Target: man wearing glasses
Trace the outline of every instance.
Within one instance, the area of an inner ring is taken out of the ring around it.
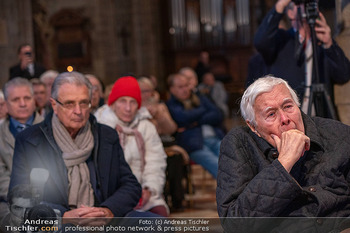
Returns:
[[[122,217],[134,209],[141,195],[141,188],[126,162],[119,141],[116,131],[104,125],[98,124],[95,119],[90,113],[92,89],[92,85],[85,76],[77,72],[66,72],[59,75],[54,81],[51,94],[51,103],[54,111],[46,117],[45,121],[29,129],[18,135],[15,148],[13,169],[9,189],[19,184],[30,183],[29,178],[32,168],[43,168],[48,170],[50,174],[48,180],[45,184],[42,201],[60,211],[63,219],[72,218],[79,224],[82,218],[107,217]]]

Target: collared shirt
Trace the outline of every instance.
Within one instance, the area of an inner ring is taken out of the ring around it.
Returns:
[[[13,135],[14,137],[20,132],[26,128],[32,125],[35,117],[35,113],[33,113],[33,115],[27,120],[25,124],[23,124],[11,117],[11,116],[9,117],[10,121],[10,131]]]

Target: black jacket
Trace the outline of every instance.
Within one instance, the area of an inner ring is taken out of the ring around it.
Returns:
[[[97,123],[95,117],[90,115],[91,128],[94,138],[94,148],[91,157],[86,161],[90,171],[90,181],[94,190],[95,200],[95,206],[107,207],[111,210],[115,217],[119,217],[123,216],[135,207],[141,195],[141,187],[125,161],[123,152],[119,142],[119,137],[115,130],[105,125]],[[65,211],[69,210],[68,201],[68,185],[67,170],[62,157],[62,153],[55,141],[53,136],[51,123],[52,113],[50,113],[42,123],[33,126],[20,133],[16,138],[12,172],[9,190],[18,184],[30,184],[30,173],[33,168],[45,168],[50,172],[49,177],[44,187],[43,201],[55,208],[60,210],[63,216]]]
[[[42,66],[42,65],[38,63],[34,63],[34,75],[31,75],[27,68],[23,70],[22,71],[20,64],[14,65],[16,66],[11,67],[9,72],[10,76],[9,79],[12,79],[16,77],[20,77],[25,78],[29,80],[33,78],[40,78],[41,74],[43,74],[46,70],[46,68]]]
[[[350,133],[350,127],[333,120],[315,117],[311,118],[303,113],[303,118],[306,134],[311,140],[311,149],[305,153],[293,167],[289,174],[277,159],[278,153],[274,148],[263,139],[254,134],[247,126],[239,127],[231,130],[222,142],[219,163],[217,191],[217,202],[219,217],[341,217],[350,216]]]

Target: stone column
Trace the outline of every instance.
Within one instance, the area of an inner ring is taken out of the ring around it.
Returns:
[[[350,82],[345,83],[347,84],[341,85],[334,85],[334,92],[335,104],[338,110],[339,118],[340,116],[340,121],[350,126]],[[342,13],[342,18],[344,26],[343,30],[340,33],[337,37],[336,40],[339,45],[343,50],[348,59],[350,59],[350,8],[350,4],[348,4],[343,8]]]

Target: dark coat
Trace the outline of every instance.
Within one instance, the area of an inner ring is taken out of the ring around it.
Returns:
[[[90,171],[90,179],[95,195],[95,206],[106,207],[110,209],[116,218],[123,216],[135,207],[141,195],[141,187],[125,161],[123,152],[119,142],[119,137],[115,130],[107,126],[97,123],[95,117],[90,115],[91,128],[94,138],[94,147],[91,157],[86,161]],[[52,113],[50,113],[43,122],[27,129],[20,133],[16,138],[12,172],[9,190],[19,184],[30,184],[30,173],[33,168],[44,168],[48,170],[50,174],[44,188],[43,201],[60,210],[62,215],[69,209],[68,202],[68,185],[67,170],[62,157],[62,152],[54,140],[51,121]]]
[[[34,75],[32,76],[27,69],[22,70],[20,64],[18,64],[10,68],[10,72],[9,70],[10,75],[9,79],[12,79],[16,77],[20,77],[25,78],[29,80],[33,78],[40,78],[41,74],[43,74],[46,70],[46,68],[42,66],[42,65],[38,63],[34,63]]]
[[[304,60],[295,58],[296,50],[296,39],[297,35],[293,28],[287,30],[279,29],[278,25],[284,14],[280,14],[273,8],[266,16],[256,32],[254,40],[254,44],[259,53],[263,56],[266,65],[270,67],[269,73],[273,75],[287,80],[289,84],[297,93],[300,99],[303,97],[305,89],[305,64]],[[350,80],[350,63],[341,48],[340,48],[333,39],[333,45],[329,48],[325,50],[322,46],[318,46],[318,54],[320,82],[325,84],[325,87],[333,100],[333,84],[343,84]],[[315,80],[315,76],[314,79],[313,84]]]
[[[278,152],[266,141],[256,135],[246,126],[239,127],[232,129],[222,141],[219,163],[217,190],[217,200],[218,212],[220,217],[324,217],[350,217],[350,127],[333,120],[315,117],[311,118],[303,113],[303,118],[306,135],[311,139],[311,149],[305,153],[293,167],[290,173],[286,171],[277,158]]]
[[[223,115],[220,109],[215,106],[210,100],[203,96],[199,94],[200,102],[200,106],[189,110],[186,110],[181,102],[177,100],[173,95],[166,104],[172,117],[177,124],[179,128],[184,128],[184,131],[176,134],[177,144],[185,149],[189,153],[190,153],[196,150],[202,150],[204,141],[203,140],[202,130],[201,126],[206,124],[213,126],[216,135],[219,139],[223,139],[224,133],[220,127],[222,123],[223,119]]]

